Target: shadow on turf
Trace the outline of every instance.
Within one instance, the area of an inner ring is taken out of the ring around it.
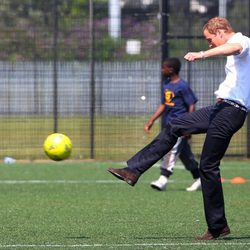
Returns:
[[[169,192],[181,192],[179,191],[187,193],[193,193],[191,192],[187,192],[185,189],[181,188],[172,188],[172,187],[168,189],[163,191],[158,190],[154,188],[152,188],[150,189],[154,192],[164,193]],[[194,191],[197,192],[201,192],[201,190],[196,190],[198,191]]]
[[[147,237],[136,237],[133,239],[146,240],[151,240],[155,239],[157,240],[162,239],[160,240],[167,239],[195,239],[195,235],[194,237],[168,237],[152,236],[154,237],[151,236]],[[238,240],[250,240],[250,236],[234,237],[230,236],[232,237],[226,236],[228,237],[216,239],[215,241],[220,241],[225,240],[223,241]]]
[[[190,237],[167,237],[163,236],[165,237],[155,236],[150,236],[148,237],[134,237],[134,239],[145,240],[162,239],[160,240],[165,239],[190,239]]]
[[[69,236],[64,238],[68,239],[88,239],[91,237],[81,236]]]
[[[241,236],[237,237],[226,237],[218,240],[247,240],[245,239],[250,240],[250,236],[244,236],[240,237]]]

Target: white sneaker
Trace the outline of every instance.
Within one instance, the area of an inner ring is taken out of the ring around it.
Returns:
[[[201,189],[201,182],[199,177],[198,179],[196,179],[190,187],[186,188],[186,192],[187,191],[191,192],[196,191]]]
[[[158,180],[151,182],[151,187],[159,191],[161,191],[165,190],[167,185],[168,179],[166,176],[161,175]]]

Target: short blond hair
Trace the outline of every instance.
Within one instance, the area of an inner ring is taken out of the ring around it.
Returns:
[[[234,31],[231,25],[227,19],[222,17],[215,17],[211,19],[204,25],[203,30],[203,31],[206,30],[211,34],[216,34],[218,30],[223,30],[226,32],[224,33],[229,33],[234,32]]]

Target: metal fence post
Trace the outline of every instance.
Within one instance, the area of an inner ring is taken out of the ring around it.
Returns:
[[[160,25],[161,27],[161,66],[162,68],[163,61],[168,57],[169,57],[168,37],[168,17],[169,13],[168,0],[162,0],[160,5],[161,21]],[[165,123],[164,120],[165,120],[164,115],[162,115],[161,122],[161,128],[163,128]],[[161,76],[161,93],[162,91],[162,86],[163,88],[162,82],[164,81],[164,77],[162,73]]]
[[[58,0],[54,0],[53,9],[54,16],[53,39],[53,100],[54,108],[53,106],[54,124],[54,132],[57,132],[58,130],[58,77],[57,73],[58,53],[58,29]]]
[[[90,92],[91,92],[90,96],[91,100],[90,111],[90,158],[94,160],[94,144],[95,128],[94,130],[95,124],[95,36],[94,31],[95,33],[94,24],[94,9],[93,0],[89,0],[89,22],[90,42]]]

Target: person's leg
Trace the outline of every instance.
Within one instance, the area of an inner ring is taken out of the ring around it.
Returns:
[[[209,118],[214,106],[210,106],[196,111],[191,113],[187,113],[180,117],[172,120],[172,122],[167,125],[154,140],[131,158],[127,162],[128,168],[133,171],[138,175],[143,174],[147,170],[167,153],[172,149],[176,142],[178,137],[185,135],[192,134],[206,133],[209,123]]]
[[[242,127],[246,116],[246,113],[232,106],[231,106],[224,103],[217,105],[216,109],[211,117],[211,121],[207,133],[202,152],[200,164],[200,175],[201,179],[205,213],[207,223],[209,231],[215,238],[224,235],[223,231],[227,226],[227,221],[225,216],[224,201],[220,172],[219,165],[220,167],[220,161],[224,155],[233,134]],[[204,236],[198,239],[206,239],[207,235],[205,234]]]
[[[179,148],[182,143],[182,139],[180,136],[174,146],[163,158],[160,170],[161,170],[160,174],[161,173],[159,178],[151,183],[151,187],[157,190],[161,191],[165,190],[168,182],[168,178],[173,174],[173,169],[177,160],[179,153]]]
[[[194,180],[192,184],[188,187],[187,186],[186,191],[190,192],[197,191],[201,189],[201,183],[199,173],[198,162],[196,161],[187,138],[184,137],[183,140],[182,146],[179,157],[182,162],[187,170],[191,173]]]
[[[205,133],[207,130],[209,122],[209,118],[214,106],[208,106],[210,107],[203,108],[197,111],[191,113],[187,113],[180,117],[175,119],[165,127],[157,137],[149,144],[127,161],[128,167],[121,169],[109,168],[108,171],[116,177],[122,180],[127,182],[129,185],[134,186],[138,180],[141,175],[151,167],[167,153],[170,151],[176,142],[178,137],[185,135],[192,134]]]
[[[173,174],[173,170],[179,155],[179,147],[180,147],[182,143],[182,139],[183,138],[179,137],[176,143],[172,149],[163,157],[163,159],[161,167],[161,174],[166,176],[169,177]]]
[[[198,179],[199,177],[199,172],[198,163],[195,159],[195,157],[191,149],[190,145],[187,138],[183,138],[182,149],[181,149],[179,157],[182,162],[187,170],[192,174],[193,179]]]

